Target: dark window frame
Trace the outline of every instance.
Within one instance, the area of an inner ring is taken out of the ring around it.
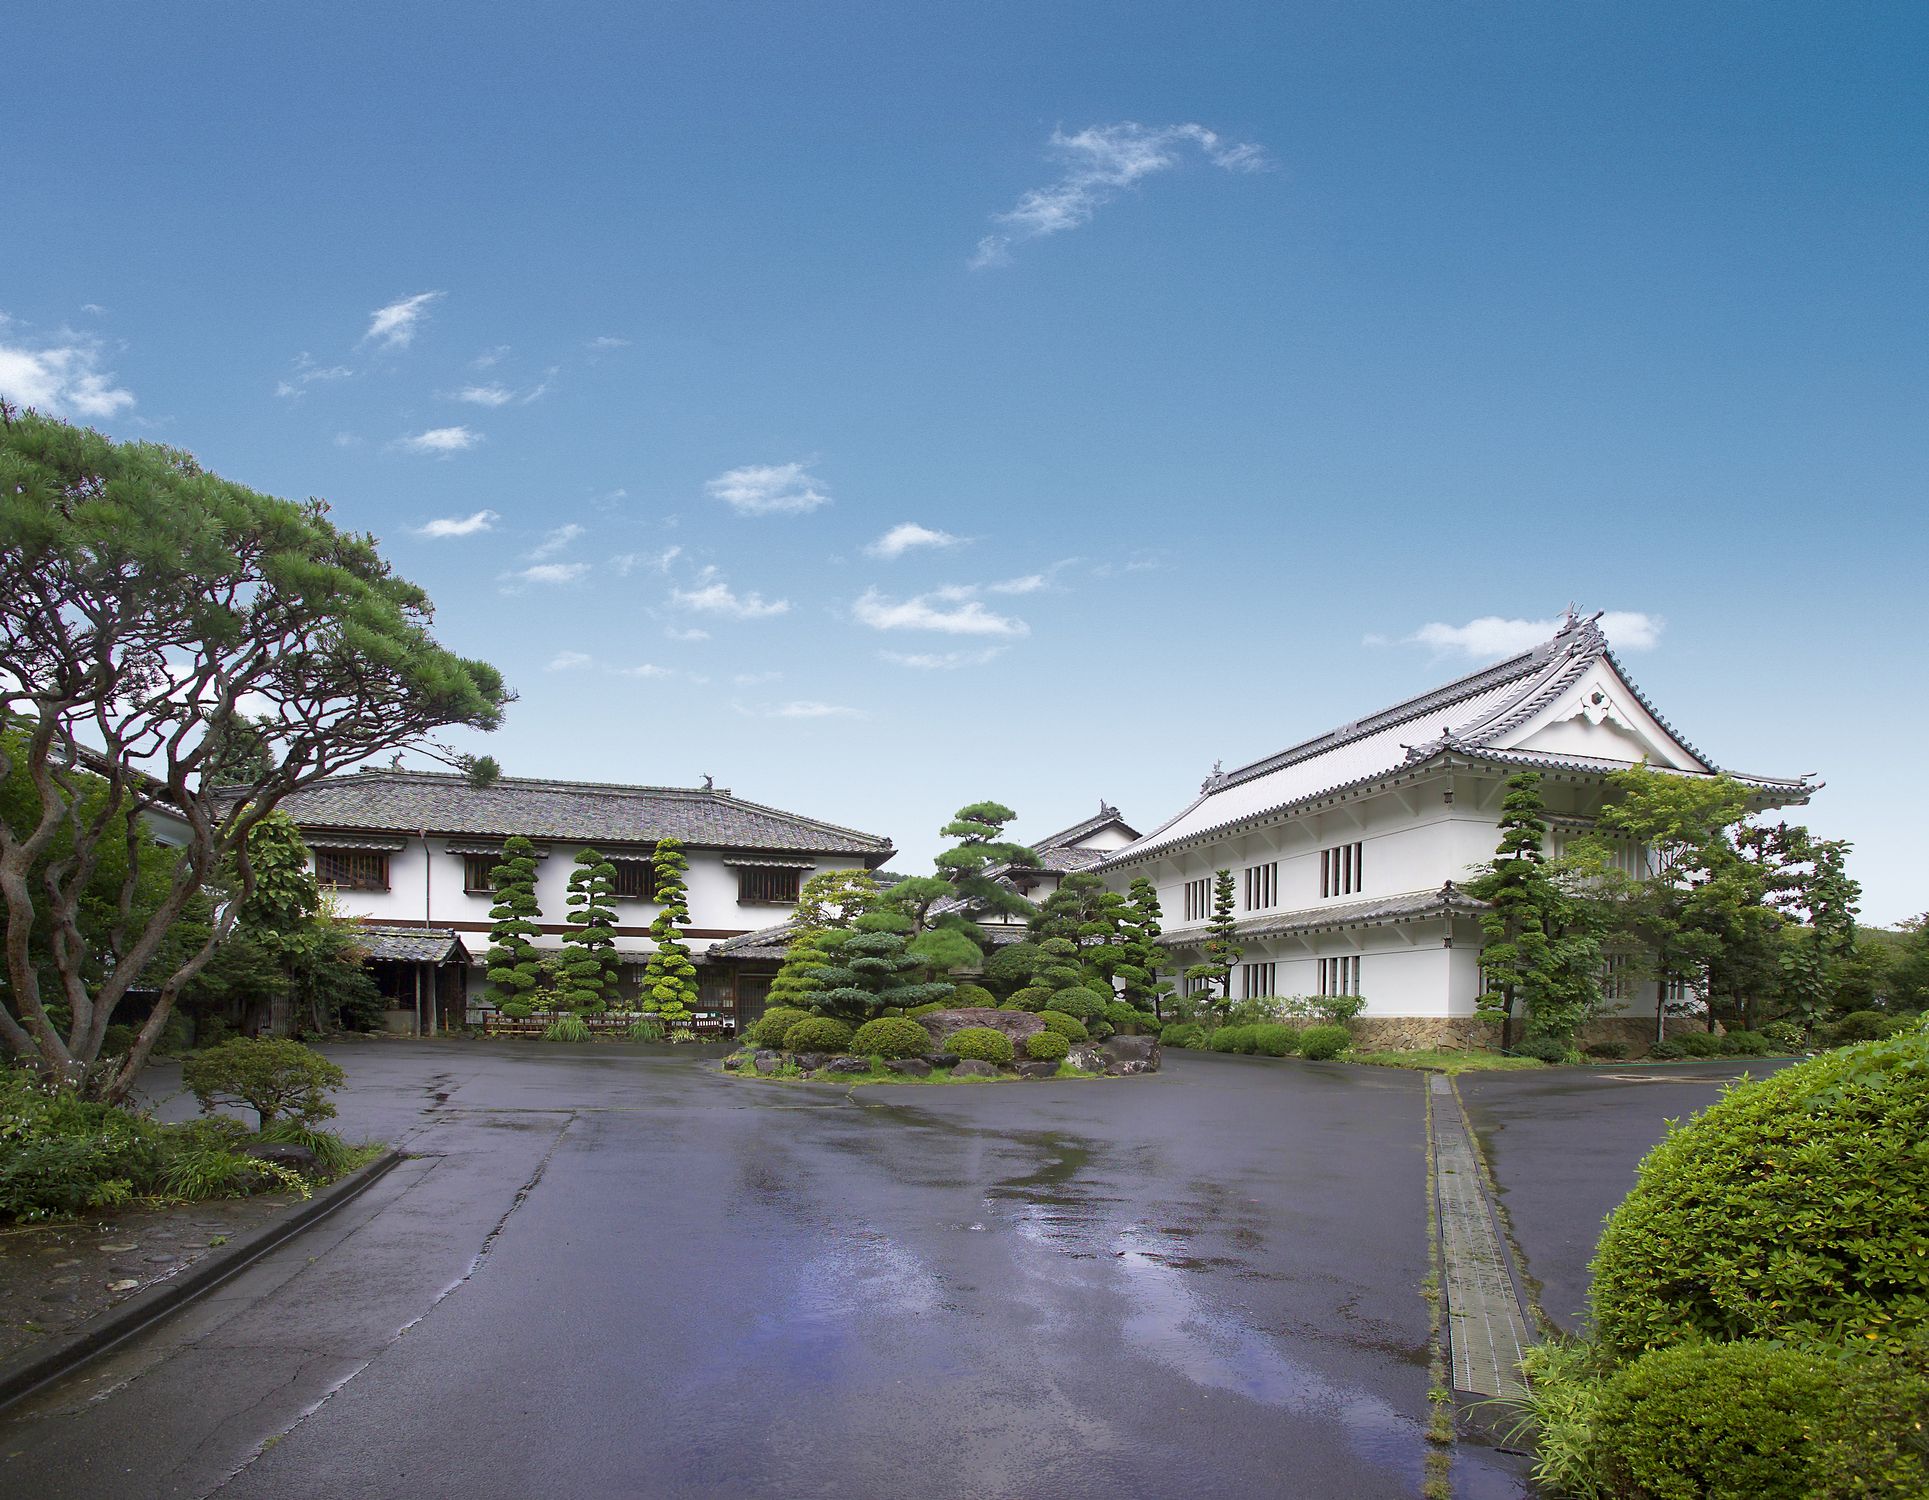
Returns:
[[[797,868],[780,868],[760,866],[745,866],[738,869],[739,887],[737,904],[794,906],[800,897],[804,871]]]
[[[340,890],[369,891],[387,891],[391,889],[388,851],[345,848],[316,848],[316,882]]]

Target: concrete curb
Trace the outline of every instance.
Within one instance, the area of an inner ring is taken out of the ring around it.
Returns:
[[[0,1364],[0,1413],[41,1387],[65,1376],[190,1301],[220,1285],[281,1244],[353,1200],[403,1160],[402,1152],[390,1147],[380,1157],[322,1189],[282,1217],[215,1250],[174,1277],[144,1289],[67,1334],[59,1335]]]

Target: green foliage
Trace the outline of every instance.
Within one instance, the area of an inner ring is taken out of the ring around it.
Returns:
[[[1157,1019],[1147,1011],[1143,1011],[1124,1001],[1113,1001],[1104,1007],[1103,1016],[1116,1033],[1132,1035],[1155,1032],[1158,1028]]]
[[[904,1013],[913,1019],[938,1012],[952,1007],[946,1002],[932,1002],[908,1008]]]
[[[790,1028],[798,1022],[810,1018],[810,1012],[799,1008],[784,1006],[770,1006],[761,1017],[744,1030],[743,1041],[758,1048],[780,1048]]]
[[[1677,1061],[1686,1057],[1687,1053],[1682,1043],[1678,1040],[1671,1038],[1665,1038],[1651,1044],[1647,1053],[1648,1060],[1667,1062]]]
[[[577,1014],[602,1013],[616,997],[619,983],[619,965],[616,952],[615,869],[594,847],[580,850],[568,884],[566,924],[557,990],[560,1003]]]
[[[1144,876],[1133,878],[1127,893],[1128,910],[1120,924],[1118,941],[1124,955],[1114,972],[1123,1000],[1140,1010],[1157,1014],[1172,992],[1172,984],[1161,975],[1168,956],[1160,941],[1162,912],[1153,883]]]
[[[1761,1033],[1773,1052],[1779,1054],[1799,1053],[1805,1049],[1808,1035],[1800,1024],[1789,1020],[1777,1020],[1765,1024],[1761,1029]]]
[[[1871,1010],[1851,1012],[1818,1032],[1818,1039],[1824,1046],[1841,1046],[1865,1041],[1885,1039],[1910,1029],[1913,1023],[1911,1018],[1889,1015]]]
[[[700,996],[695,965],[680,930],[689,920],[685,882],[687,865],[680,841],[670,836],[658,840],[653,853],[654,888],[659,908],[649,928],[654,946],[646,961],[641,987],[643,1009],[658,1015],[672,1031],[687,1021]]]
[[[1314,1060],[1327,1060],[1338,1057],[1351,1046],[1351,1035],[1345,1026],[1326,1024],[1308,1027],[1300,1035],[1300,1051],[1302,1056]]]
[[[802,932],[848,928],[859,917],[876,908],[881,898],[881,889],[871,872],[861,869],[844,869],[817,873],[803,883],[792,919]]]
[[[1230,1025],[1216,1028],[1207,1039],[1207,1049],[1216,1052],[1246,1055],[1254,1052],[1257,1044],[1254,1025]]]
[[[1031,984],[1044,958],[1036,943],[1026,941],[1010,944],[994,950],[985,962],[981,976],[988,987],[1001,996],[1007,996]]]
[[[326,1092],[341,1085],[345,1077],[340,1067],[314,1050],[292,1039],[236,1037],[191,1056],[183,1063],[183,1082],[207,1113],[222,1104],[244,1105],[256,1111],[260,1128],[283,1116],[305,1125],[334,1116],[335,1107],[326,1097]]]
[[[1604,1039],[1588,1043],[1583,1049],[1586,1055],[1599,1060],[1610,1061],[1623,1059],[1628,1055],[1629,1047],[1619,1040]]]
[[[1004,1066],[1010,1064],[1014,1057],[1014,1048],[1010,1039],[1001,1032],[988,1027],[966,1027],[945,1037],[943,1048],[961,1058],[973,1058]]]
[[[980,985],[969,983],[961,983],[954,986],[951,996],[938,1004],[950,1008],[996,1008],[998,1001],[996,996],[989,990]]]
[[[1827,1500],[1847,1500],[1851,1497],[1886,1496],[1911,1500],[1929,1493],[1929,1339],[1916,1338],[1889,1355],[1846,1360],[1846,1416],[1808,1466],[1812,1493]]]
[[[889,1059],[919,1057],[933,1050],[930,1035],[920,1023],[907,1017],[880,1017],[867,1022],[858,1028],[850,1042],[850,1050],[861,1056],[879,1056]]]
[[[1708,1059],[1721,1055],[1722,1047],[1720,1039],[1712,1033],[1701,1031],[1691,1031],[1680,1036],[1677,1040],[1685,1056],[1694,1059]]]
[[[1567,1062],[1571,1055],[1571,1048],[1568,1042],[1558,1037],[1542,1034],[1526,1037],[1511,1050],[1511,1054],[1518,1057],[1529,1058],[1545,1064],[1557,1065]]]
[[[1929,1036],[1920,1032],[1834,1051],[1729,1090],[1721,1101],[1669,1135],[1641,1164],[1635,1189],[1608,1219],[1593,1263],[1592,1316],[1602,1344],[1618,1358],[1696,1338],[1760,1338],[1892,1347],[1929,1326],[1929,1150]]]
[[[1062,1012],[1048,1010],[1037,1013],[1045,1029],[1065,1037],[1070,1042],[1087,1041],[1089,1034],[1088,1029],[1080,1019]]]
[[[1063,1061],[1069,1054],[1071,1043],[1067,1037],[1055,1031],[1047,1030],[1031,1034],[1025,1040],[1025,1050],[1028,1058],[1035,1061]]]
[[[911,936],[907,950],[924,971],[934,976],[941,976],[956,970],[974,971],[981,967],[984,955],[981,929],[961,918],[944,918],[937,924]]]
[[[1205,989],[1195,995],[1200,1004],[1230,1004],[1231,974],[1244,952],[1237,942],[1235,907],[1236,890],[1234,878],[1230,869],[1215,871],[1213,909],[1206,935],[1201,944],[1202,962],[1187,967],[1184,977],[1189,981],[1204,981]]]
[[[1774,1047],[1762,1033],[1745,1030],[1733,1030],[1719,1037],[1721,1054],[1727,1056],[1766,1056],[1772,1053]]]
[[[938,854],[934,862],[941,877],[947,878],[968,912],[1024,917],[1034,910],[1031,901],[986,873],[997,865],[1036,866],[1038,857],[1028,847],[1005,839],[1003,830],[1018,814],[999,803],[984,801],[961,808],[940,831],[943,836],[958,840],[955,846]]]
[[[544,1041],[565,1043],[588,1043],[591,1039],[591,1032],[581,1016],[573,1012],[565,1012],[552,1021],[544,1032]]]
[[[824,988],[818,972],[830,964],[831,958],[825,941],[831,929],[827,927],[814,927],[797,930],[787,946],[784,962],[771,984],[767,1001],[773,1006],[808,1011]]]
[[[1162,1045],[1166,1047],[1193,1050],[1203,1050],[1206,1043],[1206,1032],[1198,1022],[1171,1022],[1163,1028],[1160,1035]]]
[[[658,1017],[650,1015],[641,1015],[632,1020],[628,1030],[628,1040],[635,1042],[653,1043],[663,1041],[665,1034],[665,1029],[662,1020]]]
[[[1301,1049],[1301,1034],[1297,1028],[1279,1022],[1262,1022],[1248,1028],[1253,1040],[1253,1050],[1260,1055],[1279,1057],[1294,1055]]]
[[[1050,1007],[1058,991],[1045,984],[1030,984],[1016,991],[1000,1008],[1040,1012]]]
[[[924,980],[924,965],[912,951],[911,921],[897,910],[882,909],[859,916],[849,930],[828,932],[823,939],[829,962],[814,972],[821,987],[813,997],[817,1010],[860,1023],[890,1010],[906,1010],[919,1005],[947,1000],[954,988],[949,982]]]
[[[262,1141],[301,1146],[312,1152],[324,1174],[334,1175],[351,1168],[360,1153],[332,1131],[316,1129],[292,1120],[275,1120],[258,1133]]]
[[[844,1021],[829,1016],[810,1016],[796,1022],[784,1033],[783,1049],[794,1052],[843,1052],[849,1049],[853,1034],[852,1028]]]
[[[494,900],[491,910],[490,946],[483,960],[494,1001],[506,1014],[527,1016],[533,1008],[534,994],[542,978],[541,955],[534,942],[540,934],[540,908],[536,892],[537,859],[533,843],[518,835],[505,840],[501,859],[490,874]]]

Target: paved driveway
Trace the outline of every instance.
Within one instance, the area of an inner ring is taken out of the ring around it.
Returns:
[[[839,1089],[735,1082],[693,1053],[395,1041],[339,1048],[351,1075],[341,1125],[404,1140],[415,1156],[366,1195],[206,1299],[0,1425],[0,1491],[43,1498],[222,1494],[230,1497],[829,1496],[1412,1496],[1419,1490],[1427,1409],[1423,1101],[1419,1074],[1182,1053],[1158,1078],[980,1087]],[[1476,1454],[1462,1460],[1463,1493],[1514,1493]]]

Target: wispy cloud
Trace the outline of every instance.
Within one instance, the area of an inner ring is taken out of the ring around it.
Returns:
[[[0,395],[19,405],[56,417],[111,418],[136,404],[134,393],[115,383],[115,374],[102,369],[102,345],[92,338],[63,333],[61,342],[40,347],[0,342]]]
[[[661,573],[667,573],[671,565],[683,552],[681,545],[672,545],[657,552],[631,553],[618,554],[609,559],[620,575],[627,576],[636,570],[645,568]]]
[[[800,514],[809,512],[829,503],[831,499],[808,472],[809,465],[803,461],[777,465],[751,465],[730,470],[706,483],[708,495],[743,515]]]
[[[588,348],[595,351],[608,351],[628,347],[632,341],[627,338],[611,335],[599,335],[590,339],[587,344]]]
[[[658,679],[676,676],[675,670],[648,663],[644,663],[633,666],[617,669],[619,675],[640,679]]]
[[[1399,642],[1423,646],[1440,655],[1460,655],[1471,659],[1488,660],[1507,657],[1530,649],[1551,638],[1564,622],[1559,618],[1533,619],[1486,616],[1458,625],[1431,621]],[[1656,615],[1635,611],[1608,611],[1603,614],[1599,626],[1618,650],[1635,651],[1653,649],[1658,643],[1666,622]],[[1368,637],[1366,644],[1387,644],[1386,637]]]
[[[449,399],[491,408],[498,408],[516,400],[515,392],[499,384],[490,383],[465,386],[449,395]]]
[[[473,447],[482,441],[482,435],[462,424],[425,430],[421,433],[405,436],[397,440],[399,446],[411,452],[435,454],[446,457]]]
[[[915,549],[944,549],[961,545],[966,539],[944,531],[928,528],[914,522],[904,522],[893,527],[864,548],[865,554],[878,559],[894,559]]]
[[[986,591],[1003,595],[1025,595],[1040,591],[1048,586],[1049,578],[1046,573],[1034,573],[986,585]]]
[[[81,304],[81,311],[94,316],[106,316],[109,310],[104,306],[91,302]]]
[[[370,325],[361,342],[366,343],[375,342],[380,348],[406,348],[411,345],[421,323],[426,317],[430,306],[445,294],[440,291],[430,291],[403,298],[372,312]]]
[[[862,718],[867,716],[855,708],[814,700],[792,700],[784,703],[750,706],[735,704],[737,712],[746,716],[790,720],[812,720],[834,718]]]
[[[552,557],[564,550],[584,534],[584,528],[576,523],[569,523],[548,532],[542,542],[529,553],[530,561],[538,561]]]
[[[872,587],[852,605],[853,618],[878,630],[921,630],[960,635],[1019,637],[1029,634],[1029,627],[1024,621],[988,611],[980,601],[968,597],[971,591],[967,586],[952,586],[902,600],[891,600]]]
[[[557,586],[575,582],[590,571],[590,564],[579,563],[539,563],[502,575],[504,582],[512,587],[507,591],[519,591],[517,586],[530,585]]]
[[[496,521],[500,519],[499,514],[492,509],[482,509],[464,517],[435,518],[414,529],[415,534],[427,538],[443,538],[464,537],[492,530]]]
[[[277,398],[297,399],[306,394],[306,387],[317,382],[332,382],[352,377],[355,372],[350,366],[322,366],[316,363],[310,354],[304,351],[297,358],[290,376],[278,382],[275,391]]]
[[[510,351],[510,346],[505,344],[495,346],[475,356],[470,362],[470,368],[480,371],[492,368],[503,360]]]
[[[1188,147],[1196,147],[1208,162],[1227,171],[1250,172],[1264,169],[1268,161],[1256,145],[1230,142],[1196,122],[1156,128],[1125,121],[1119,124],[1089,127],[1069,136],[1055,129],[1049,143],[1049,153],[1065,165],[1060,178],[1050,185],[1026,192],[1012,209],[992,217],[1008,229],[982,238],[969,262],[974,269],[1009,264],[1012,245],[1066,231],[1088,223],[1099,208],[1150,175],[1178,167]]]
[[[591,665],[593,658],[589,653],[572,650],[562,650],[549,662],[545,670],[551,672],[561,672],[582,669]]]
[[[700,576],[697,588],[672,590],[669,601],[678,608],[739,620],[750,620],[786,614],[791,607],[788,600],[767,601],[758,593],[736,594],[723,579],[715,578],[707,572]]]
[[[937,653],[905,653],[883,649],[877,653],[880,659],[901,666],[923,671],[952,670],[988,664],[1003,653],[1005,647],[991,647],[975,651],[956,651]]]
[[[700,628],[694,627],[685,628],[672,625],[665,628],[664,635],[670,640],[689,643],[706,641],[710,639],[710,633]]]

